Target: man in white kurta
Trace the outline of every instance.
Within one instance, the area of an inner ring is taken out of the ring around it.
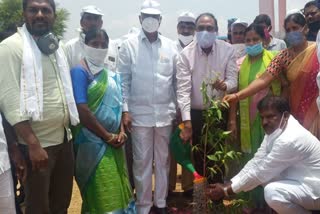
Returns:
[[[169,140],[172,130],[172,122],[175,118],[176,111],[174,85],[174,60],[177,53],[174,42],[170,40],[158,33],[158,29],[161,21],[161,14],[158,3],[152,0],[147,0],[142,4],[140,19],[142,29],[140,33],[131,37],[122,43],[119,53],[119,70],[122,80],[122,86],[124,102],[123,111],[124,109],[123,118],[125,126],[130,130],[130,116],[132,119],[132,131],[133,161],[133,169],[134,179],[137,197],[136,205],[138,214],[148,214],[154,203],[157,213],[167,213],[166,208],[166,199],[168,188],[169,156],[168,147]],[[153,161],[154,165],[155,180],[154,201],[152,204],[152,181]]]
[[[10,164],[6,140],[2,124],[2,119],[0,114],[0,212],[2,213],[11,214],[15,214],[16,212],[15,207],[14,194],[12,176],[10,168]]]
[[[218,200],[231,194],[250,191],[259,185],[265,186],[264,191],[265,199],[269,206],[278,213],[283,214],[298,214],[311,213],[307,210],[315,210],[320,209],[320,141],[307,130],[292,116],[288,113],[289,109],[287,101],[283,98],[277,97],[266,97],[257,105],[261,116],[262,125],[266,133],[263,142],[255,155],[236,176],[231,179],[231,183],[225,185],[221,184],[215,184],[211,185],[208,191],[208,195],[214,200]]]
[[[72,39],[66,43],[65,48],[66,53],[70,67],[71,68],[79,64],[80,60],[84,59],[84,49],[83,51],[84,44],[84,40],[86,32],[95,29],[101,29],[103,24],[102,17],[104,15],[100,9],[93,5],[89,5],[82,8],[80,15],[81,17],[80,22],[81,28],[78,37]],[[116,71],[118,60],[118,48],[116,43],[110,40],[108,50],[108,54],[105,60],[105,66],[112,71]]]

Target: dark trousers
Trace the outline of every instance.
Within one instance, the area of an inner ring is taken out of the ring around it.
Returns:
[[[74,159],[72,143],[65,139],[63,144],[44,148],[48,155],[48,168],[36,171],[32,171],[31,164],[28,153],[28,147],[24,145],[21,145],[21,149],[27,161],[28,167],[28,173],[25,185],[25,197],[26,207],[25,214],[67,214],[67,210],[71,201],[74,169]]]
[[[206,168],[206,177],[208,178],[208,182],[210,183],[223,182],[223,178],[224,168],[223,166],[221,167],[222,173],[217,173],[217,174],[213,176],[209,176],[211,172],[207,169],[215,164],[213,162],[208,160],[209,159],[204,159],[204,153],[200,151],[193,151],[193,153],[195,164],[195,168],[197,172],[201,175],[204,175],[204,168]],[[203,110],[191,110],[191,118],[193,133],[193,145],[199,145],[201,144],[201,140],[202,130],[204,123]],[[221,122],[218,127],[224,130],[226,130],[227,129],[227,111],[223,111],[223,118],[226,118],[225,120]],[[210,145],[206,145],[209,150],[213,149],[212,150],[210,154],[214,154],[216,150],[216,148],[212,148]],[[206,160],[206,166],[204,166],[204,160]]]

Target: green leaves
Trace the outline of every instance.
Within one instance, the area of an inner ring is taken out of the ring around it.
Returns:
[[[24,21],[23,22],[22,0],[1,0],[0,3],[0,33],[3,33],[17,27],[22,25]],[[55,35],[61,38],[62,38],[67,28],[66,23],[68,21],[70,14],[65,8],[57,8],[56,13],[57,17],[55,23],[53,27],[53,31]]]

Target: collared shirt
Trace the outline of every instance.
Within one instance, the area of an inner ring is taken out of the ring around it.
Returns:
[[[135,35],[123,42],[119,52],[119,70],[122,80],[122,89],[124,102],[123,111],[130,111],[133,121],[133,125],[137,126],[152,127],[161,127],[171,125],[173,119],[175,118],[176,108],[175,100],[176,100],[174,87],[175,77],[175,59],[177,52],[174,42],[159,34],[158,38],[155,42],[151,43],[142,31],[137,35]]]
[[[204,53],[196,41],[194,41],[186,47],[183,50],[180,54],[177,64],[177,95],[179,107],[181,111],[183,121],[191,119],[190,114],[191,109],[203,110],[204,108],[202,94],[200,90],[203,82],[212,81],[219,79],[224,81],[227,87],[227,92],[230,92],[236,89],[238,84],[238,68],[236,62],[237,59],[235,50],[231,45],[223,41],[216,40],[208,56]],[[210,93],[209,96],[214,97],[218,99],[223,97],[224,93],[223,91],[212,90],[208,89]]]
[[[17,33],[0,43],[0,65],[1,69],[0,76],[0,107],[6,118],[12,126],[20,122],[28,120],[30,121],[31,128],[39,140],[42,147],[45,147],[57,145],[63,142],[65,130],[67,131],[67,138],[71,140],[71,132],[69,128],[69,113],[66,101],[64,89],[60,76],[55,56],[53,55],[47,56],[42,54],[43,80],[43,121],[32,121],[30,117],[25,117],[20,114],[20,80],[23,50],[23,41],[21,35]],[[19,143],[25,143],[20,137],[19,139]]]
[[[286,43],[284,42],[285,41],[280,39],[273,37],[272,36],[271,41],[268,46],[267,49],[267,50],[272,51],[279,51],[287,48]]]
[[[66,43],[65,47],[66,55],[71,69],[72,68],[76,66],[77,66],[84,57],[84,41],[85,35],[82,33],[80,33],[79,37],[72,39]],[[110,40],[109,43],[107,56],[105,60],[105,66],[110,70],[115,72],[117,68],[118,60],[118,47],[117,43]]]
[[[6,171],[10,169],[10,163],[8,154],[7,143],[4,131],[3,129],[1,113],[0,115],[0,175],[4,173]]]
[[[314,199],[320,198],[320,190],[319,186],[320,182],[320,141],[302,126],[299,123],[293,116],[290,116],[286,126],[281,135],[269,143],[266,135],[261,145],[254,157],[245,166],[232,180],[232,190],[236,193],[243,191],[248,191],[259,185],[278,180],[291,180],[299,182],[306,192]]]

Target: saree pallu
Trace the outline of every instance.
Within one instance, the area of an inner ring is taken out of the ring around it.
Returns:
[[[319,64],[317,56],[317,52],[316,43],[310,45],[291,62],[288,68],[286,76],[290,84],[289,87],[289,99],[291,111],[291,114],[307,129],[319,139],[320,139],[320,122],[319,109],[318,111],[316,100],[319,94],[319,91],[317,85],[316,80],[319,70]]]
[[[240,135],[241,151],[252,155],[256,152],[260,145],[264,136],[264,131],[261,125],[261,120],[257,109],[257,105],[260,100],[270,93],[276,95],[280,95],[281,88],[279,79],[272,82],[271,87],[260,91],[254,95],[245,99],[244,99],[239,102],[240,114]],[[276,54],[277,53],[264,50],[261,58],[252,64],[248,55],[245,58],[240,68],[239,79],[239,90],[246,88],[250,83],[261,76],[265,71],[269,64]]]
[[[129,183],[124,151],[122,148],[116,149],[106,144],[103,140],[81,125],[73,128],[75,153],[76,157],[75,177],[81,193],[83,201],[82,208],[82,213],[87,214],[119,214],[126,213],[131,214],[136,212],[130,184]],[[122,101],[119,76],[113,73],[103,70],[97,75],[89,85],[87,90],[88,96],[88,104],[89,108],[101,125],[106,128],[109,132],[116,133],[119,129],[121,120],[122,108]]]

